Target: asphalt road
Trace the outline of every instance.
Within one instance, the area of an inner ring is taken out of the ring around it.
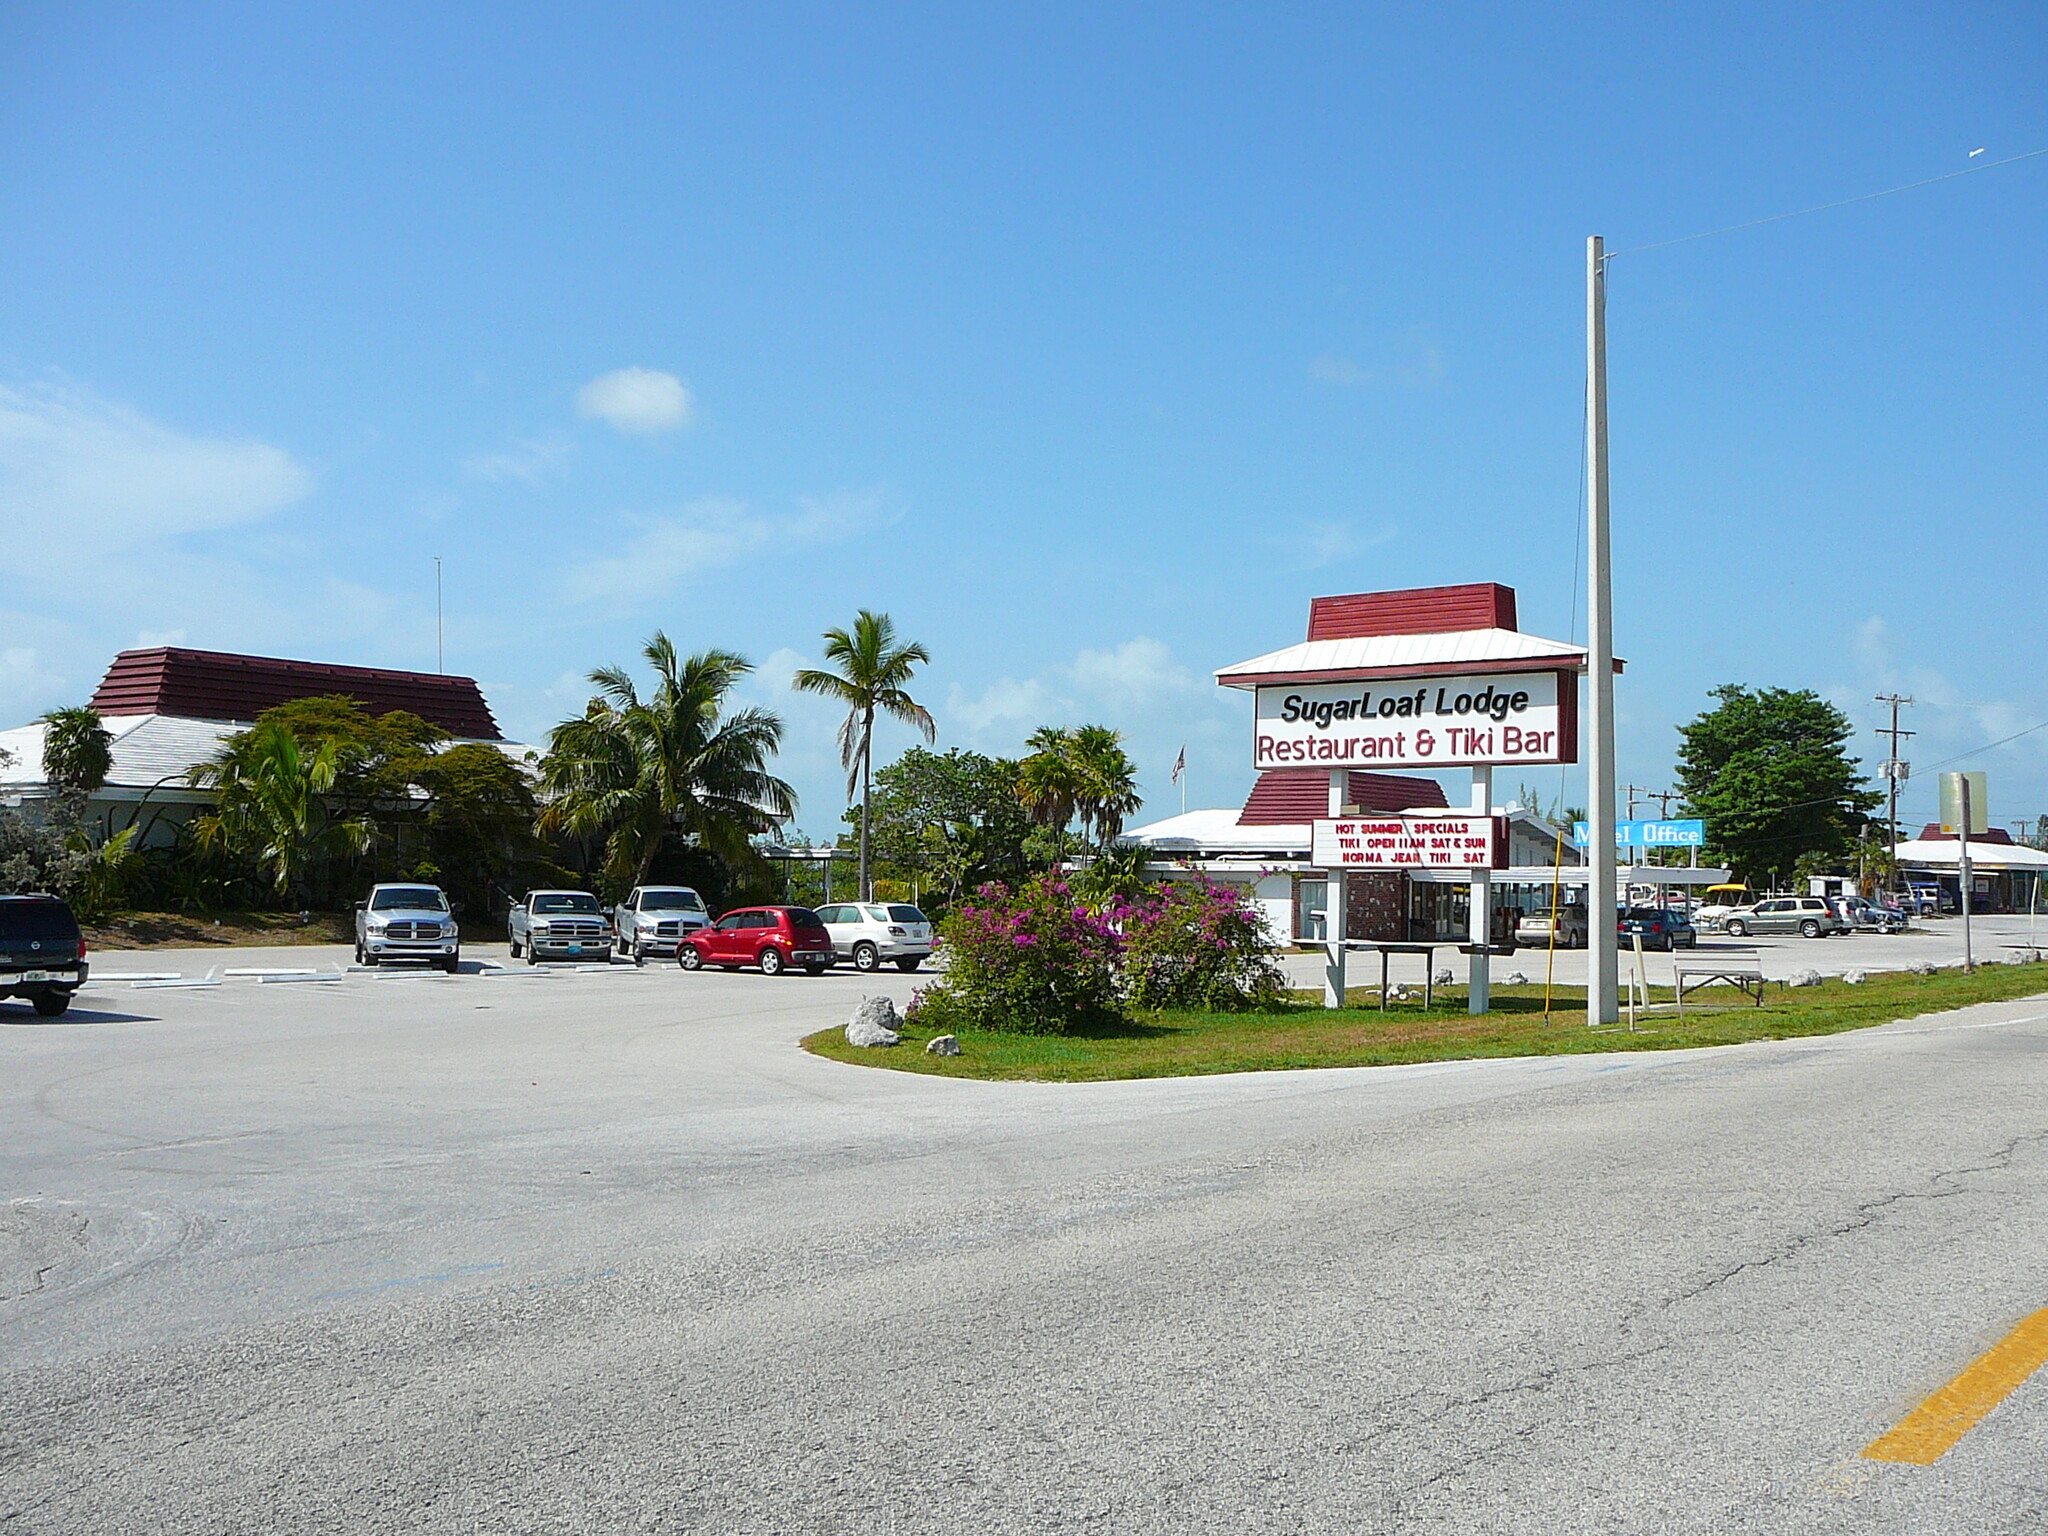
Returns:
[[[1065,1086],[973,1083],[873,1071],[807,1057],[794,1040],[851,1010],[859,979],[615,972],[97,990],[59,1022],[0,1005],[0,1217],[0,1532],[1693,1532],[2038,1532],[2048,1527],[2048,1378],[2031,1378],[1929,1468],[1861,1461],[1858,1450],[2048,1299],[2048,998],[1826,1039],[1694,1052]],[[99,956],[102,968],[204,970],[218,955]]]

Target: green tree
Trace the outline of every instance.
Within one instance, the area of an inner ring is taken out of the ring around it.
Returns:
[[[957,748],[940,754],[915,746],[874,775],[870,821],[876,863],[910,871],[940,892],[939,906],[950,906],[962,893],[990,880],[1016,881],[1026,873],[1025,841],[1030,825],[1016,791],[1018,764]],[[848,822],[858,822],[858,809],[848,811]]]
[[[1143,803],[1136,790],[1136,768],[1123,748],[1120,733],[1099,724],[1073,728],[1041,727],[1026,742],[1032,750],[1019,766],[1017,792],[1035,822],[1049,831],[1056,857],[1064,857],[1066,827],[1078,818],[1083,834],[1098,848],[1106,847],[1120,835],[1127,817]]]
[[[1072,734],[1068,729],[1046,726],[1034,731],[1027,741],[1030,752],[1019,765],[1016,792],[1034,824],[1047,831],[1054,861],[1064,858],[1066,830],[1081,803],[1086,788],[1072,751]]]
[[[40,717],[44,725],[43,762],[45,780],[53,789],[90,794],[103,786],[112,765],[112,737],[97,711],[85,705],[55,709]]]
[[[822,695],[846,706],[848,712],[839,733],[842,766],[847,770],[849,801],[858,787],[861,810],[858,883],[862,900],[871,896],[869,815],[871,799],[872,732],[878,711],[917,727],[928,741],[935,740],[936,728],[928,712],[912,698],[906,689],[918,666],[930,662],[928,650],[917,642],[898,643],[890,616],[861,609],[851,630],[833,628],[824,632],[824,657],[839,670],[802,669],[792,679],[793,688]]]
[[[279,897],[310,899],[316,866],[338,855],[366,850],[374,833],[368,817],[343,815],[331,799],[348,752],[342,742],[331,739],[314,746],[302,742],[283,721],[267,718],[228,740],[213,760],[195,767],[188,776],[194,785],[218,791],[216,810],[194,820],[195,839],[203,852],[249,856]]]
[[[1870,789],[1858,763],[1846,753],[1854,728],[1843,713],[1809,690],[1749,689],[1731,683],[1711,691],[1718,704],[1682,727],[1677,780],[1689,807],[1705,820],[1709,850],[1745,878],[1761,878],[1769,872],[1792,870],[1809,854],[1838,860],[1852,854],[1858,831],[1882,797]]]
[[[657,631],[643,650],[657,677],[655,692],[643,701],[626,671],[610,666],[588,674],[599,690],[583,714],[554,727],[539,776],[546,803],[538,822],[544,832],[604,838],[604,879],[616,893],[641,883],[665,839],[680,833],[735,866],[746,864],[751,837],[771,830],[795,812],[796,792],[767,769],[781,742],[784,723],[771,712],[756,707],[725,713],[727,697],[752,664],[734,653],[710,650],[681,659],[665,634]]]

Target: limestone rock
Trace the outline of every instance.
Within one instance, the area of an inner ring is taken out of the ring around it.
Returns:
[[[1793,972],[1786,980],[1787,987],[1808,987],[1821,985],[1823,977],[1817,969],[1805,968]]]
[[[951,1057],[961,1054],[961,1047],[956,1035],[949,1033],[935,1037],[927,1043],[925,1050],[927,1054]]]
[[[900,1019],[892,1001],[886,997],[864,997],[844,1030],[848,1044],[858,1047],[892,1046],[900,1043]]]
[[[1867,974],[1862,968],[1851,968],[1843,974],[1842,979],[1845,984],[1852,985],[1861,985],[1867,978]]]
[[[1918,976],[1927,977],[1936,974],[1937,967],[1931,962],[1923,960],[1915,963],[1908,967],[1911,973]]]
[[[1510,972],[1501,979],[1503,985],[1527,985],[1530,979],[1522,972],[1517,970]]]
[[[1453,984],[1456,980],[1455,973],[1447,967],[1437,969],[1433,978],[1435,986],[1445,986]]]

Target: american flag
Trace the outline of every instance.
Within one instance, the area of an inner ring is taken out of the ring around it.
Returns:
[[[1178,754],[1171,772],[1171,782],[1178,783],[1182,777],[1185,767],[1185,746],[1183,745]]]

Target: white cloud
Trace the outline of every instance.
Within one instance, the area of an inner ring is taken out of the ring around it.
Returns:
[[[52,566],[100,565],[113,553],[163,538],[255,522],[301,500],[312,488],[312,476],[282,449],[251,439],[193,437],[168,428],[127,407],[72,388],[46,384],[21,390],[0,385],[0,521],[10,532],[0,544],[0,568],[47,574]]]
[[[519,481],[533,484],[559,471],[574,449],[574,442],[563,434],[547,434],[540,437],[517,440],[499,449],[469,455],[460,461],[461,468],[472,476],[494,482]]]
[[[638,601],[660,596],[679,582],[705,571],[732,565],[771,547],[779,556],[807,547],[836,542],[891,520],[877,493],[848,494],[800,499],[793,514],[766,513],[735,497],[705,497],[692,502],[677,513],[654,515],[630,514],[623,519],[631,534],[623,552],[587,562],[571,571],[565,592],[572,601]]]
[[[35,647],[10,647],[0,651],[0,705],[11,707],[17,704],[49,697],[63,687],[64,680],[47,669]]]
[[[577,397],[578,412],[585,418],[603,419],[620,432],[645,435],[687,428],[693,417],[693,398],[687,386],[673,374],[640,367],[627,367],[600,376],[582,387]]]
[[[1335,354],[1325,353],[1311,360],[1307,368],[1311,376],[1321,382],[1340,387],[1361,384],[1369,381],[1372,375],[1348,358]]]
[[[1390,542],[1399,535],[1396,528],[1387,525],[1371,533],[1362,533],[1348,520],[1304,523],[1290,529],[1284,540],[1273,540],[1293,555],[1296,568],[1307,570],[1319,569],[1351,559],[1371,549]]]
[[[1411,390],[1428,389],[1442,382],[1448,370],[1442,347],[1423,332],[1409,331],[1390,338],[1373,349],[1373,359],[1364,365],[1348,356],[1326,352],[1310,360],[1307,371],[1312,379],[1337,388],[1368,387]]]
[[[1144,705],[1169,696],[1190,693],[1196,686],[1195,677],[1175,660],[1167,644],[1141,635],[1110,651],[1082,650],[1068,671],[1076,686],[1087,694],[1110,703]]]
[[[970,734],[978,736],[999,725],[1028,725],[1034,728],[1065,712],[1069,706],[1038,679],[1017,680],[1005,678],[994,682],[977,694],[969,695],[956,684],[949,692],[947,714],[962,723]]]

